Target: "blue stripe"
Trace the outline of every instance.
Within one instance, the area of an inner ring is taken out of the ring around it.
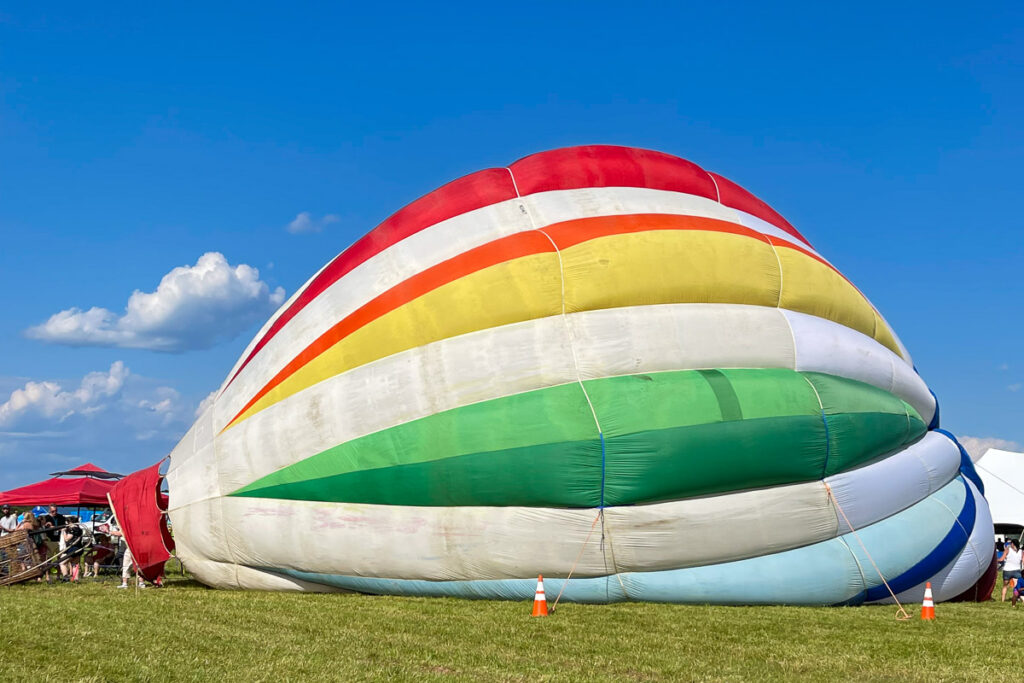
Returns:
[[[960,467],[960,472],[973,483],[982,495],[985,493],[984,484],[977,472],[970,456],[953,434],[943,429],[938,429],[934,431],[942,434],[951,440],[958,448],[961,456]]]
[[[964,548],[975,523],[976,507],[974,496],[962,479],[961,481],[967,491],[963,508],[947,534],[931,552],[911,568],[899,575],[888,580],[889,585],[894,593],[899,593],[927,581],[956,557]],[[864,601],[878,600],[888,596],[889,592],[883,583],[865,591]]]
[[[928,426],[929,431],[937,430],[940,425],[940,412],[939,403],[936,394],[930,388],[929,391],[935,401],[935,412]]]

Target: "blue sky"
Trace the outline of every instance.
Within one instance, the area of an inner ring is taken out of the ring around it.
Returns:
[[[364,4],[196,5],[165,13],[134,4],[29,3],[0,12],[0,287],[5,294],[0,316],[0,489],[29,482],[60,466],[91,460],[113,469],[132,470],[162,458],[190,424],[197,404],[219,384],[268,313],[325,262],[401,205],[455,177],[552,147],[601,142],[647,147],[682,156],[734,179],[772,204],[868,295],[896,329],[941,401],[944,426],[964,436],[1024,443],[1024,287],[1020,273],[1024,235],[1018,204],[1024,182],[1024,12],[1012,2],[969,13],[959,3],[849,8],[809,2],[768,10],[760,3],[587,3],[488,3]],[[224,283],[221,300],[192,305],[210,281]],[[70,345],[87,328],[107,346]],[[63,325],[40,326],[64,311]]]

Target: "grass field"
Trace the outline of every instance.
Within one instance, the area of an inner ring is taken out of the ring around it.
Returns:
[[[495,602],[362,596],[213,591],[186,579],[171,580],[165,589],[117,590],[113,578],[76,585],[31,584],[0,589],[0,681],[96,681],[119,680],[186,681],[369,680],[640,680],[1006,680],[1008,666],[1019,659],[1015,636],[1024,622],[1024,610],[998,603],[938,605],[936,623],[918,621],[919,605],[908,605],[913,621],[895,621],[895,607],[827,608],[758,607],[754,608],[628,604],[608,606],[563,605],[548,619],[530,619],[530,603]]]

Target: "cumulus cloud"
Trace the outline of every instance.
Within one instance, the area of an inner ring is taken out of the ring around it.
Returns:
[[[989,448],[1011,451],[1020,451],[1024,450],[1019,443],[1001,438],[989,437],[960,436],[958,439],[970,455],[973,461],[977,461]]]
[[[0,394],[0,490],[28,483],[43,477],[55,467],[92,461],[113,471],[129,472],[157,461],[169,452],[191,424],[195,401],[186,399],[175,389],[152,379],[133,374],[123,362],[117,361],[106,371],[91,372],[76,380],[26,379],[6,396]]]
[[[303,211],[297,214],[295,218],[286,226],[286,230],[293,234],[310,233],[321,232],[326,226],[336,223],[340,221],[340,216],[333,214],[327,214],[316,220],[310,212]]]
[[[245,264],[232,266],[220,252],[208,252],[200,257],[194,266],[180,266],[165,274],[154,292],[133,291],[122,316],[105,308],[95,307],[85,310],[70,308],[52,315],[46,322],[25,330],[28,337],[48,342],[72,346],[96,346],[145,349],[170,352],[204,349],[233,338],[252,325],[266,319],[285,300],[285,291],[280,287],[273,290],[260,278],[258,269]]]
[[[190,415],[189,407],[176,390],[132,374],[122,361],[115,361],[107,371],[88,372],[76,385],[56,380],[28,381],[21,387],[12,391],[6,401],[0,404],[0,439],[61,439],[89,424],[102,426],[124,435],[134,434],[135,438],[145,438],[139,435],[177,424],[179,429]]]
[[[103,410],[109,398],[115,396],[121,391],[129,372],[121,361],[115,361],[107,372],[91,372],[82,379],[77,389],[65,390],[59,383],[52,381],[29,381],[23,387],[13,391],[7,401],[0,405],[0,427],[7,428],[35,419],[50,420],[60,423],[76,414],[87,415]]]

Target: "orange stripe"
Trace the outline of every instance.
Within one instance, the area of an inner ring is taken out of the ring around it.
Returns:
[[[470,274],[498,264],[535,254],[555,251],[552,241],[561,250],[604,236],[662,230],[696,230],[737,234],[773,244],[765,235],[740,225],[717,219],[669,214],[630,214],[575,219],[551,225],[539,230],[517,233],[469,250],[413,276],[379,295],[351,313],[318,337],[289,362],[255,395],[244,406],[221,431],[226,431],[256,402],[303,366],[360,328],[424,294]],[[779,245],[795,248],[836,270],[817,255],[795,245],[786,243]]]

